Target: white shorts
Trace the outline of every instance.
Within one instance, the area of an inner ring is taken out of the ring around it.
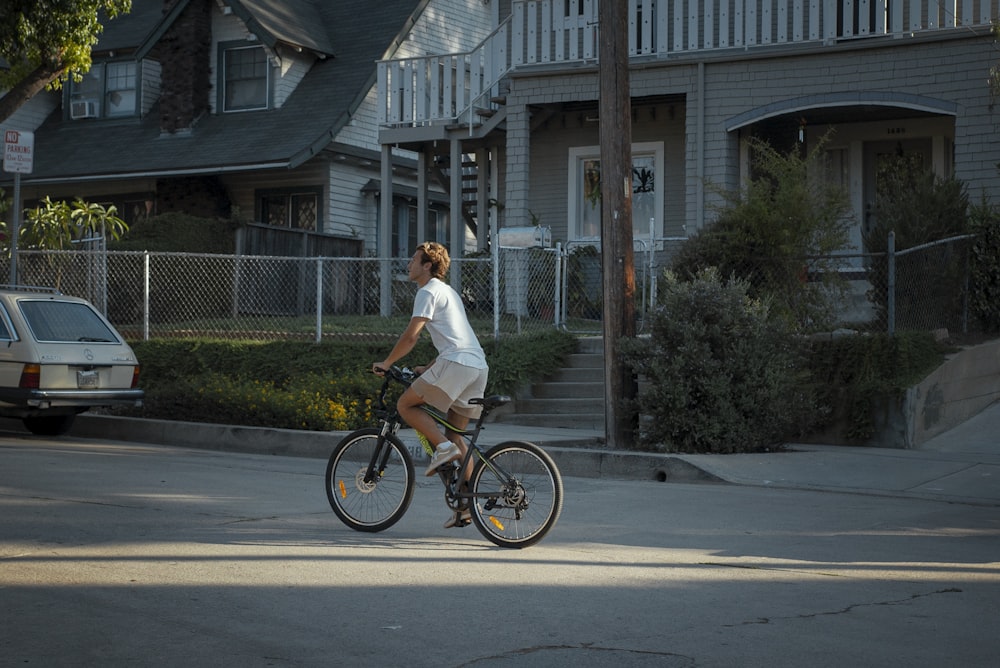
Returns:
[[[485,392],[488,374],[488,369],[479,369],[448,360],[438,359],[420,376],[412,383],[411,388],[428,404],[445,413],[451,410],[470,419],[478,418],[482,410],[481,405],[470,403],[471,399],[482,398]]]

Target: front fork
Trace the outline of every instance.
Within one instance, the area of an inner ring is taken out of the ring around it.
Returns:
[[[392,449],[385,446],[387,436],[394,435],[398,432],[400,425],[398,421],[383,420],[379,437],[380,447],[377,447],[370,462],[364,478],[365,483],[370,484],[380,478],[384,471]]]

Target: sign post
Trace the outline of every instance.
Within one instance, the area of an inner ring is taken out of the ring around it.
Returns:
[[[17,249],[21,212],[20,179],[22,173],[31,174],[33,166],[33,153],[34,137],[32,132],[13,130],[4,130],[4,147],[3,168],[5,172],[14,173],[14,192],[10,227],[8,231],[10,247],[10,276],[9,281],[11,285],[17,285]]]

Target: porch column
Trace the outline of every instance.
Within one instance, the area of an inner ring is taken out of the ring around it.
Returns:
[[[530,218],[528,201],[530,177],[530,113],[526,105],[520,104],[508,106],[506,145],[506,178],[503,226],[519,226],[529,224]]]
[[[705,125],[706,106],[705,102],[706,88],[705,84],[706,76],[705,62],[699,62],[697,66],[697,83],[696,138],[697,145],[696,150],[696,193],[695,212],[696,230],[702,230],[705,226],[705,156],[706,148]]]
[[[390,145],[383,144],[381,148],[381,160],[380,171],[381,185],[377,246],[380,263],[380,316],[389,318],[392,314],[392,275],[391,244],[393,213],[392,149]]]
[[[417,165],[417,193],[418,207],[417,205],[416,238],[418,244],[428,241],[426,236],[428,212],[429,205],[428,196],[427,159],[427,152],[423,150],[418,154]],[[410,256],[416,249],[408,249]]]
[[[452,139],[450,143],[450,162],[449,166],[450,184],[450,206],[451,232],[450,255],[454,258],[461,258],[464,252],[465,228],[465,222],[463,214],[463,204],[462,181],[463,172],[462,161],[462,147],[460,139]],[[461,291],[461,275],[459,263],[452,263],[450,277],[450,284],[457,291]]]
[[[489,216],[489,194],[488,190],[490,169],[492,169],[489,157],[489,151],[485,149],[477,149],[475,158],[477,173],[477,211],[476,215],[477,223],[477,250],[486,249],[489,236],[490,223]]]

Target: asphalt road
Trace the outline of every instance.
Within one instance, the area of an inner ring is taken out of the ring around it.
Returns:
[[[0,666],[471,666],[489,668],[513,666],[995,666],[1000,655],[1000,516],[996,508],[920,499],[714,484],[567,478],[565,511],[555,530],[538,545],[518,552],[493,547],[472,528],[444,530],[446,512],[436,480],[422,480],[410,512],[384,534],[358,534],[341,525],[328,507],[323,488],[325,461],[67,438],[59,442],[0,431]]]

